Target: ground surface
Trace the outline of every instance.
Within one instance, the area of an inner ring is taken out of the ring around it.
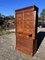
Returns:
[[[12,33],[8,35],[3,35],[3,36],[0,36],[0,60],[45,60],[45,37],[44,34],[43,34],[43,39],[41,44],[37,52],[36,53],[33,57],[30,57],[30,56],[26,55],[23,53],[18,51],[16,51],[15,47],[16,47],[16,37],[15,37],[15,33]],[[45,29],[42,29],[40,28],[38,31],[38,32],[40,32],[41,34],[40,34],[40,40],[42,36],[42,33],[45,33]],[[41,32],[40,31],[41,31]],[[38,37],[39,37],[39,36]]]

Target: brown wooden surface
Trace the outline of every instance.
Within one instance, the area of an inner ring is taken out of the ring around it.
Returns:
[[[33,40],[32,37],[27,36],[29,35],[21,34],[17,34],[16,39],[17,37],[16,44],[16,49],[17,49],[27,54],[32,56],[33,54],[34,52],[35,54],[36,46],[36,40]]]
[[[23,52],[32,56],[36,51],[36,47],[37,45],[35,37],[36,37],[37,31],[36,33],[37,29],[35,28],[37,28],[36,24],[37,22],[36,21],[38,8],[34,6],[30,7],[17,10],[16,11],[16,49],[17,49]]]
[[[34,29],[33,28],[34,28],[34,24],[33,24],[34,23],[34,12],[33,11],[31,11],[28,9],[26,12],[25,10],[22,11],[21,12],[19,11],[19,13],[16,14],[16,22],[17,23],[16,26],[18,26],[16,27],[17,28],[17,32],[23,32],[23,33],[27,33],[30,34],[31,32],[33,32]],[[29,11],[28,10],[29,10]]]

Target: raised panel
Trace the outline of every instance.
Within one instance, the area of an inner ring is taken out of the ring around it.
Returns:
[[[34,24],[34,13],[32,12],[26,11],[28,12],[24,12],[24,33],[31,34],[32,34],[34,26],[33,22]]]
[[[17,13],[16,18],[16,24],[17,22],[16,27],[17,25],[16,29],[17,27],[17,32],[23,32],[23,13],[21,12],[22,13]]]

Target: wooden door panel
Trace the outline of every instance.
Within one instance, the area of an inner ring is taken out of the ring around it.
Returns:
[[[22,13],[17,13],[16,19],[17,21],[16,20],[17,25],[16,23],[17,28],[16,26],[17,29],[17,32],[23,32],[23,13],[21,12]]]

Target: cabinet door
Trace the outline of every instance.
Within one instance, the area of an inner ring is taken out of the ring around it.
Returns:
[[[17,32],[23,32],[23,14],[24,13],[20,12],[16,14],[16,24]]]
[[[30,34],[34,33],[33,32],[34,24],[33,26],[34,22],[34,16],[33,12],[28,11],[24,13],[24,33]]]

